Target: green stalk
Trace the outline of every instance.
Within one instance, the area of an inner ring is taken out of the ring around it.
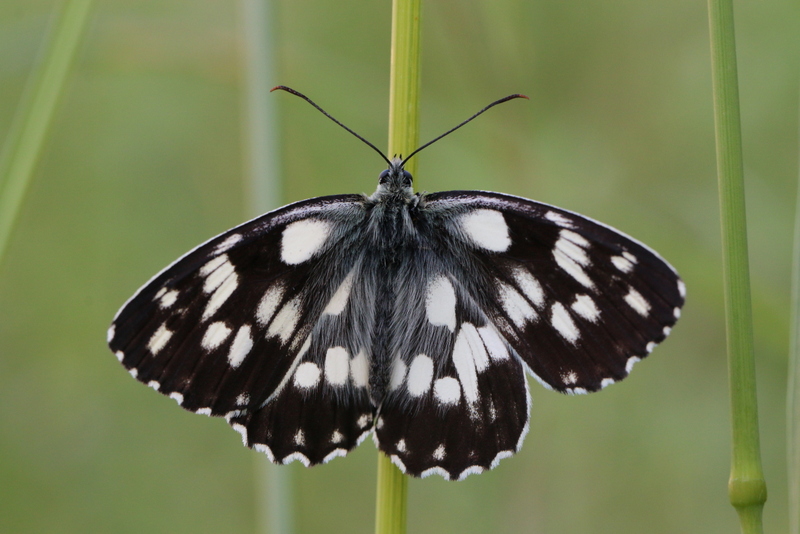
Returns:
[[[241,21],[244,39],[245,76],[244,99],[245,189],[247,217],[255,217],[281,205],[281,191],[279,153],[277,129],[277,113],[274,96],[268,91],[275,85],[274,64],[274,27],[270,0],[243,0],[241,4]],[[287,467],[274,465],[261,453],[255,459],[255,468],[257,531],[266,534],[289,534],[294,531],[291,469]]]
[[[0,258],[1,262],[33,172],[38,159],[57,104],[64,87],[66,79],[88,17],[91,0],[69,0],[55,19],[40,57],[32,73],[8,135],[7,141],[0,157]]]
[[[420,0],[393,0],[390,81],[389,139],[388,156],[409,154],[418,146],[419,132],[420,44]],[[378,452],[378,463],[375,534],[402,534],[406,533],[407,479],[388,457]],[[415,177],[418,158],[413,158],[405,168]]]
[[[761,515],[766,497],[766,485],[761,467],[757,409],[754,353],[750,293],[740,117],[732,0],[708,0],[709,10],[718,175],[721,217],[726,320],[732,419],[732,463],[729,484],[729,498],[739,515],[742,533],[762,533]]]
[[[789,530],[789,534],[800,534],[800,178],[799,180],[795,219],[791,301],[791,328],[787,391],[787,453]]]

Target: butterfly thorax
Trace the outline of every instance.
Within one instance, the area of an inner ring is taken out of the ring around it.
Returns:
[[[403,160],[398,157],[396,157],[391,160],[389,168],[383,171],[379,177],[379,184],[375,193],[369,199],[376,202],[409,201],[414,197],[412,186],[413,179],[410,173],[402,168]]]

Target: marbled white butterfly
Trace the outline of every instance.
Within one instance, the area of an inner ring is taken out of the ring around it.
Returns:
[[[406,474],[423,477],[434,473],[455,480],[489,469],[519,450],[528,428],[530,399],[525,371],[549,389],[570,394],[594,392],[627,376],[632,367],[668,335],[684,304],[685,286],[673,268],[651,249],[613,229],[575,213],[527,199],[492,192],[462,191],[415,194],[403,158],[386,159],[388,163],[374,195],[338,195],[301,201],[260,216],[205,242],[156,275],[121,308],[108,331],[108,344],[132,376],[197,413],[223,417],[242,435],[244,444],[264,453],[277,464],[298,460],[308,467],[346,454],[371,433],[377,446]],[[522,95],[513,95],[492,104],[454,129],[458,128],[493,105]],[[323,111],[301,93],[280,87],[301,97]]]

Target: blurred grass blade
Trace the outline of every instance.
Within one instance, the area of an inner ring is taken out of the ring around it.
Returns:
[[[420,22],[421,0],[393,0],[390,72],[390,99],[388,156],[409,154],[419,145],[420,38]],[[407,479],[385,454],[378,452],[378,462],[375,534],[402,534],[406,533]],[[405,168],[416,177],[417,159],[412,159]]]
[[[800,173],[799,175],[795,215],[794,244],[792,270],[790,345],[788,360],[787,407],[787,454],[789,534],[800,534]]]
[[[722,235],[725,303],[732,419],[732,463],[729,484],[729,498],[739,515],[742,533],[762,533],[762,511],[766,496],[766,486],[761,466],[757,406],[747,239],[740,117],[732,0],[708,0],[710,28],[716,140]]]
[[[247,217],[254,217],[276,208],[281,204],[281,186],[279,170],[279,153],[275,99],[269,92],[272,86],[276,85],[274,71],[274,36],[272,20],[271,0],[241,0],[241,21],[244,39],[245,73],[245,88],[243,116],[244,129],[245,188]],[[291,470],[287,467],[273,465],[263,454],[257,454],[255,471],[257,528],[262,534],[291,534],[293,527]]]
[[[59,98],[62,93],[68,73],[86,24],[92,0],[71,0],[66,2],[55,17],[39,58],[30,78],[15,116],[0,159],[0,263],[8,245],[13,227],[41,150]]]

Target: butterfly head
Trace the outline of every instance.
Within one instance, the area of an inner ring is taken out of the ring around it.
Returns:
[[[411,174],[403,168],[404,160],[398,157],[394,157],[389,163],[389,167],[380,173],[378,187],[372,198],[377,199],[389,196],[412,197],[413,193],[412,183],[413,179]]]

